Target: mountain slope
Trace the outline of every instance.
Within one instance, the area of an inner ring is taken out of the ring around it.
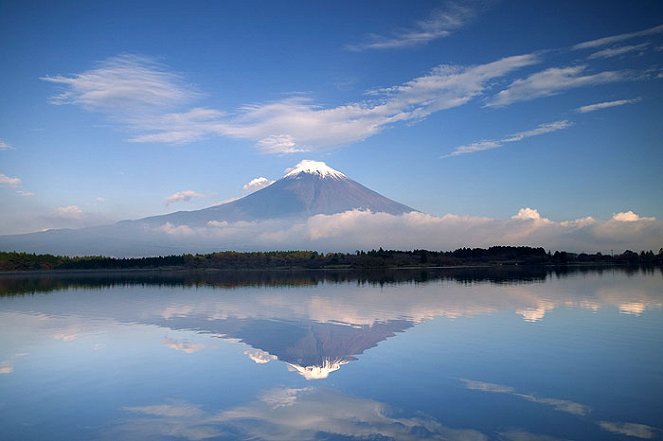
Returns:
[[[51,230],[35,233],[7,236],[0,236],[0,250],[73,255],[143,256],[175,254],[187,252],[210,252],[224,249],[241,250],[275,249],[269,242],[258,242],[246,239],[267,233],[263,223],[253,225],[251,230],[242,229],[242,223],[279,221],[277,227],[287,228],[296,221],[300,223],[315,215],[341,213],[350,210],[360,210],[389,213],[395,215],[416,211],[411,208],[387,198],[367,188],[321,162],[311,161],[302,161],[282,178],[269,186],[235,201],[195,211],[182,211],[135,220],[120,221],[116,224],[72,230]],[[289,242],[282,242],[278,249],[294,245]]]
[[[163,224],[167,222],[176,225],[200,226],[212,221],[226,221],[230,222],[262,220],[292,217],[307,217],[318,214],[333,214],[355,209],[399,214],[416,210],[387,198],[349,178],[321,162],[311,161],[303,161],[282,178],[269,186],[235,201],[195,211],[184,211],[146,218],[136,221],[153,224]]]

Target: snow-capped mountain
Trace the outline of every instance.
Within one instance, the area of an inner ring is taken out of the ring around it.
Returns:
[[[263,248],[274,249],[275,245],[251,245],[247,243],[245,229],[243,238],[237,235],[238,225],[252,224],[254,236],[265,233],[261,226],[274,220],[281,224],[304,222],[312,216],[337,214],[352,210],[358,210],[397,215],[417,210],[387,198],[353,180],[322,162],[306,160],[296,165],[281,178],[267,187],[234,201],[199,210],[177,212],[134,220],[126,220],[110,225],[72,230],[54,230],[20,235],[0,236],[0,250],[73,255],[99,254],[117,256],[136,256],[174,254],[185,252],[208,252],[225,249],[248,250]]]
[[[263,220],[290,217],[307,217],[318,214],[333,214],[355,209],[398,214],[414,211],[414,209],[389,199],[349,178],[344,174],[328,166],[323,162],[304,160],[286,174],[283,178],[264,188],[235,201],[195,211],[183,211],[142,219],[134,222],[195,226],[204,225],[211,221],[225,221],[229,222]]]

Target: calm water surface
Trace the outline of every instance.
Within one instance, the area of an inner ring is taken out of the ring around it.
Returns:
[[[386,274],[323,273],[167,274],[8,276],[0,276],[0,440],[365,440],[630,440],[663,438],[663,275],[660,270],[634,271],[613,270],[564,272],[508,270],[397,271]]]

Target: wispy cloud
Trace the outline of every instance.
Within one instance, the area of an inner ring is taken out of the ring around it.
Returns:
[[[21,196],[26,197],[31,197],[35,195],[35,193],[30,191],[20,190],[16,190],[16,193]]]
[[[11,177],[6,175],[2,173],[0,173],[0,185],[4,185],[12,187],[16,187],[20,186],[22,182],[20,178],[16,177]]]
[[[246,191],[254,192],[270,185],[275,182],[264,177],[260,177],[253,179],[242,187]]]
[[[505,143],[518,142],[528,138],[565,129],[570,127],[574,124],[566,119],[554,122],[541,124],[535,128],[530,130],[519,132],[497,140],[484,140],[469,144],[457,147],[449,154],[442,156],[442,158],[450,157],[473,153],[502,147]]]
[[[590,49],[617,43],[635,38],[647,36],[656,34],[663,33],[663,24],[640,31],[605,37],[580,43],[573,46],[574,50],[583,49]]]
[[[628,72],[618,71],[606,71],[593,74],[584,74],[588,66],[574,66],[572,67],[555,67],[533,74],[526,78],[516,80],[489,100],[486,106],[491,107],[502,107],[517,102],[532,100],[536,98],[551,96],[573,88],[592,86],[626,80],[629,76]]]
[[[76,205],[72,204],[64,207],[59,207],[55,209],[55,213],[57,217],[64,219],[80,219],[83,217],[84,213],[82,209]]]
[[[185,202],[189,201],[193,199],[201,198],[205,197],[205,194],[201,193],[191,190],[187,190],[183,191],[179,191],[165,198],[165,202],[167,206],[174,203],[181,202]]]
[[[629,104],[633,104],[641,101],[641,98],[637,97],[639,98],[617,100],[604,102],[588,105],[582,106],[576,109],[577,112],[582,113],[587,113],[605,109],[615,107],[621,106]]]
[[[462,3],[449,1],[442,7],[433,11],[426,19],[416,22],[412,27],[396,31],[389,35],[370,34],[364,41],[346,46],[347,50],[360,51],[372,49],[396,49],[410,47],[427,43],[431,41],[449,36],[452,32],[466,26],[478,13],[478,5],[467,2]]]
[[[322,150],[362,140],[381,132],[386,127],[397,123],[422,119],[436,112],[460,106],[483,93],[489,82],[521,68],[539,62],[535,54],[508,57],[482,65],[466,67],[443,65],[437,67],[428,74],[399,85],[374,92],[370,100],[325,109],[305,97],[295,97],[281,101],[243,107],[232,119],[198,121],[192,126],[189,121],[181,127],[171,121],[167,124],[159,124],[152,132],[133,140],[138,141],[167,141],[187,132],[195,137],[215,134],[256,141],[258,147],[265,153],[289,153],[308,150]]]
[[[643,439],[653,439],[660,430],[656,428],[647,425],[635,423],[622,422],[600,421],[599,426],[605,430],[616,434]]]
[[[598,51],[592,54],[588,57],[589,59],[604,58],[610,58],[622,55],[633,52],[642,52],[650,43],[643,43],[636,45],[628,45],[616,47],[608,48]]]
[[[163,436],[192,440],[198,440],[214,438],[304,441],[317,438],[430,440],[465,441],[487,441],[487,437],[479,431],[468,429],[450,428],[431,418],[423,415],[394,417],[386,403],[314,388],[279,388],[263,392],[259,400],[227,409],[210,412],[188,403],[177,402],[138,407],[128,407],[124,409],[133,415],[116,428],[112,438],[150,439]]]
[[[385,127],[402,122],[422,119],[435,112],[463,105],[483,93],[492,81],[519,69],[540,62],[536,54],[507,57],[487,64],[466,67],[462,66],[440,65],[427,74],[393,87],[374,91],[368,99],[331,108],[325,108],[312,102],[310,98],[298,96],[275,102],[243,106],[231,115],[216,109],[198,107],[187,110],[181,110],[195,95],[178,76],[169,72],[162,66],[147,58],[127,55],[109,59],[95,69],[68,77],[44,77],[48,81],[61,84],[67,89],[52,99],[57,104],[68,103],[107,113],[136,133],[130,140],[136,142],[188,143],[210,136],[224,136],[255,141],[258,148],[265,153],[277,154],[326,149],[362,140],[381,132]]]
[[[507,394],[535,403],[550,406],[555,410],[580,416],[587,415],[591,410],[588,406],[568,400],[557,399],[555,398],[540,397],[530,394],[525,394],[517,392],[512,387],[496,384],[466,379],[461,379],[467,389],[491,393]]]
[[[175,108],[189,102],[198,95],[191,86],[187,85],[178,74],[169,71],[154,58],[130,54],[123,54],[106,59],[93,69],[69,76],[61,75],[41,77],[42,80],[63,86],[64,90],[51,98],[51,103],[60,105],[65,104],[78,104],[87,109],[106,113],[124,121],[131,120],[147,113],[162,113],[164,109]]]
[[[0,150],[7,150],[12,148],[12,146],[8,143],[2,139],[0,139]]]

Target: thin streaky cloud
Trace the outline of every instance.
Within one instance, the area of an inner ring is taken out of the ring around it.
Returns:
[[[433,11],[426,19],[416,22],[412,27],[397,31],[388,36],[376,34],[372,34],[363,42],[347,45],[347,49],[353,51],[359,51],[375,49],[396,49],[410,47],[425,44],[431,41],[449,36],[452,32],[466,26],[477,14],[477,7],[467,2],[462,3],[456,2],[447,2],[444,6]]]
[[[363,140],[379,133],[386,127],[402,122],[421,120],[436,112],[464,105],[474,98],[483,94],[492,80],[499,78],[519,69],[539,62],[538,56],[534,54],[507,57],[487,64],[466,67],[445,65],[436,66],[430,73],[393,87],[373,92],[371,99],[330,108],[325,108],[312,102],[310,98],[298,96],[275,102],[241,107],[232,118],[212,109],[199,109],[198,116],[189,111],[179,115],[169,114],[153,120],[141,127],[143,132],[131,139],[135,142],[187,142],[211,135],[224,136],[255,141],[257,146],[263,153],[280,154],[314,150],[324,150]]]
[[[641,101],[640,97],[632,99],[625,99],[603,102],[582,106],[576,109],[576,112],[583,113],[587,113],[605,109],[615,107],[631,104],[637,103]]]
[[[103,112],[124,120],[137,117],[144,113],[162,112],[168,109],[176,108],[191,101],[198,96],[194,89],[185,83],[179,75],[168,70],[153,58],[134,54],[123,54],[106,59],[95,68],[71,76],[59,75],[42,77],[41,80],[60,85],[64,90],[60,93],[51,97],[50,102],[57,105],[68,104],[76,104],[90,110]]]
[[[442,158],[452,157],[467,154],[493,149],[501,147],[506,143],[518,142],[528,138],[561,130],[571,127],[573,123],[567,120],[561,120],[553,122],[541,124],[533,129],[516,133],[497,140],[484,140],[469,144],[457,147],[449,154],[442,156]]]
[[[634,52],[641,52],[647,48],[651,44],[647,42],[642,44],[632,45],[628,45],[616,47],[607,48],[596,52],[592,54],[588,57],[589,59],[604,58],[610,58]]]
[[[7,150],[12,148],[12,146],[8,143],[2,139],[0,137],[0,150]]]
[[[599,421],[599,425],[602,429],[616,434],[643,439],[654,439],[661,430],[647,425],[637,423],[606,421]]]
[[[660,33],[663,33],[663,24],[640,31],[610,36],[588,41],[577,44],[572,47],[574,50],[595,48],[608,45],[635,38],[652,35]]]
[[[20,178],[8,176],[3,173],[0,173],[0,185],[4,185],[12,187],[16,187],[20,186],[22,182]]]
[[[605,71],[593,74],[585,74],[587,65],[568,67],[554,67],[533,74],[528,77],[513,81],[509,86],[492,97],[487,103],[486,107],[503,107],[517,102],[526,101],[558,94],[570,89],[604,84],[627,80],[632,76],[626,71]]]

